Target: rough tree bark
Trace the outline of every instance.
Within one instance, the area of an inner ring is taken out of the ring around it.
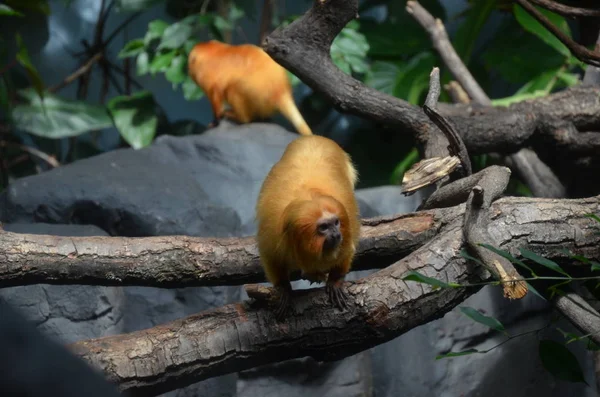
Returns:
[[[70,346],[75,353],[105,373],[108,379],[134,395],[154,395],[185,386],[203,379],[297,357],[311,356],[319,360],[336,360],[388,341],[422,324],[440,317],[480,288],[476,287],[432,290],[430,286],[401,280],[409,270],[417,270],[424,275],[444,281],[463,284],[486,281],[490,278],[481,267],[466,263],[460,252],[464,244],[462,236],[464,210],[465,205],[435,211],[434,223],[440,225],[438,234],[410,255],[386,268],[358,281],[347,284],[350,297],[350,309],[342,312],[330,306],[323,288],[294,291],[292,312],[285,322],[278,323],[264,301],[248,301],[228,305],[142,331],[78,342]],[[501,246],[516,255],[518,247],[527,246],[537,253],[565,264],[564,249],[592,258],[600,258],[600,240],[597,223],[585,215],[600,212],[600,201],[595,197],[576,200],[562,200],[515,198],[501,199],[491,205],[491,218],[488,231]]]
[[[92,285],[131,285],[170,288],[195,286],[240,285],[245,283],[265,281],[264,271],[261,266],[254,237],[242,238],[200,238],[181,236],[134,238],[104,237],[68,237],[11,233],[0,230],[0,287],[35,284],[40,283],[65,285],[69,284]],[[364,219],[361,231],[362,237],[354,265],[354,270],[381,268],[407,255],[428,241],[437,234],[445,217],[435,211],[396,216]],[[299,278],[299,273],[294,275],[294,279]]]

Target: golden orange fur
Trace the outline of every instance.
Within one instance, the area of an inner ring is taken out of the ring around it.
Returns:
[[[196,44],[191,51],[188,58],[188,74],[197,85],[201,87],[210,101],[216,122],[223,117],[227,117],[241,123],[248,123],[254,120],[270,118],[276,111],[281,112],[294,126],[301,135],[312,135],[312,131],[305,121],[297,108],[292,95],[292,89],[285,69],[277,63],[259,47],[250,44],[238,45],[232,45],[212,40],[207,42]],[[231,107],[231,111],[225,111],[225,101]]]
[[[340,288],[345,276],[350,269],[359,239],[360,225],[358,206],[354,195],[357,173],[348,154],[333,141],[324,137],[313,135],[300,137],[289,144],[280,160],[271,169],[262,186],[256,209],[258,225],[257,242],[261,260],[268,280],[284,294],[290,291],[289,277],[290,271],[301,270],[305,278],[314,281],[324,281],[328,272],[327,287],[331,298],[340,307]],[[318,223],[324,221],[333,229],[336,224],[341,236],[341,242],[334,249],[324,249],[325,238],[317,231]]]

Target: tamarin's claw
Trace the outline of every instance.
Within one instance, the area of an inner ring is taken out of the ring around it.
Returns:
[[[280,296],[279,301],[275,310],[275,316],[278,321],[283,319],[289,307],[291,292],[291,286],[278,286],[276,288]]]
[[[341,310],[347,309],[348,305],[348,297],[347,293],[343,290],[343,283],[334,282],[336,283],[327,283],[326,287],[326,291],[328,294],[330,302]]]

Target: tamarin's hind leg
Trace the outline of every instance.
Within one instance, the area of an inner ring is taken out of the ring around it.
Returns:
[[[225,94],[226,101],[230,106],[232,110],[225,111],[224,116],[237,122],[243,124],[248,123],[252,121],[252,108],[253,104],[248,102],[250,101],[243,90],[242,92],[239,84],[232,84],[227,90]]]
[[[332,268],[329,273],[326,285],[326,291],[332,304],[342,310],[346,309],[348,306],[348,300],[349,298],[343,287],[345,276],[350,269],[351,259],[344,261],[341,266]]]
[[[214,120],[210,123],[209,122],[208,128],[212,128],[218,126],[220,121],[223,116],[224,112],[224,107],[223,96],[221,92],[217,90],[213,90],[207,94],[213,111]]]

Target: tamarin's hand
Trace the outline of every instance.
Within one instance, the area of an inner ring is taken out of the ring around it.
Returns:
[[[294,126],[301,135],[312,135],[312,131],[303,118],[296,106],[292,94],[292,89],[285,69],[277,63],[259,47],[250,44],[232,45],[212,40],[194,45],[188,57],[188,73],[191,78],[204,92],[210,101],[216,123],[224,116],[240,123],[248,123],[254,120],[267,119],[277,111],[283,114]],[[225,102],[230,106],[231,110],[225,110]]]
[[[262,186],[257,203],[256,212],[258,224],[257,240],[261,261],[268,279],[279,292],[280,298],[276,313],[276,318],[281,319],[285,313],[291,298],[290,272],[299,269],[309,281],[324,281],[327,273],[326,291],[332,304],[342,310],[347,308],[348,295],[343,289],[344,278],[350,269],[359,239],[360,227],[358,207],[354,193],[354,189],[357,179],[357,173],[348,154],[333,141],[327,138],[313,135],[300,137],[289,144],[280,160],[271,169]]]

